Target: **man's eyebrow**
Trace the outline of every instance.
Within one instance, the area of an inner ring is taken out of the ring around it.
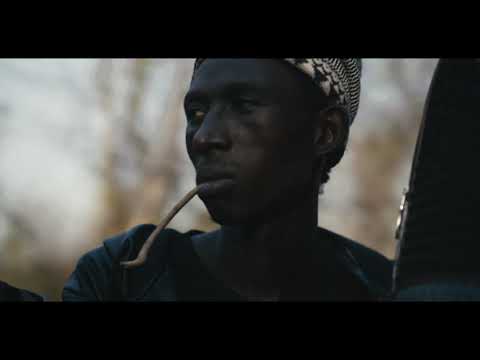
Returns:
[[[223,85],[216,89],[200,88],[195,88],[188,91],[185,97],[185,103],[195,100],[201,100],[209,97],[214,92],[227,94],[228,95],[234,95],[247,92],[252,93],[261,94],[266,93],[266,89],[259,84],[250,82],[242,81],[238,81],[234,82],[230,82]]]
[[[264,88],[260,85],[256,83],[247,82],[243,82],[239,81],[239,82],[230,83],[225,86],[225,90],[229,92],[240,92],[245,91],[260,92],[264,91]]]
[[[189,90],[185,96],[184,100],[184,104],[188,104],[190,102],[197,100],[199,101],[203,99],[207,98],[207,94],[205,92],[197,90]]]

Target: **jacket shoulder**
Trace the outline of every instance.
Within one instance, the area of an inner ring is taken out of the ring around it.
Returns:
[[[390,291],[392,284],[393,266],[393,262],[378,252],[351,240],[347,239],[346,238],[345,243],[346,248],[350,250],[356,261],[365,273],[370,281],[379,286],[387,291]]]
[[[368,285],[372,292],[382,297],[386,296],[390,293],[392,285],[393,266],[393,262],[380,253],[357,242],[337,234],[324,230],[323,231],[329,232],[332,237],[337,248],[340,248],[340,252],[344,254],[358,271],[357,272]]]
[[[4,282],[0,281],[0,302],[41,302],[45,301],[43,297],[30,291],[16,288]]]
[[[74,271],[69,278],[63,290],[62,297],[64,301],[113,301],[121,299],[123,269],[120,263],[134,259],[149,236],[155,230],[156,226],[149,224],[137,226],[127,231],[104,240],[103,245],[87,253],[80,258]],[[150,253],[149,258],[158,259],[159,252],[163,250],[161,247],[162,239],[167,239],[180,234],[173,229],[167,229],[162,231],[152,247]],[[130,272],[137,274],[141,273],[144,274],[146,270],[142,268]],[[149,269],[148,262],[145,267]]]

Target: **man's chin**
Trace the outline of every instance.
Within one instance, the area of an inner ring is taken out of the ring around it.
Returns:
[[[255,224],[268,221],[271,214],[275,212],[273,209],[263,208],[259,207],[259,204],[253,201],[246,201],[245,197],[240,201],[236,201],[242,197],[236,196],[235,197],[231,196],[206,197],[200,196],[201,199],[209,213],[212,220],[218,224],[228,226],[237,226],[249,224]]]
[[[219,215],[210,213],[211,220],[215,223],[221,226],[232,226],[236,223],[231,217]]]
[[[215,201],[210,199],[206,201],[203,201],[209,213],[212,220],[216,223],[223,226],[228,226],[239,225],[244,223],[248,220],[244,217],[237,213],[237,208],[231,202]]]
[[[248,225],[257,224],[262,217],[260,216],[254,216],[252,212],[249,211],[243,212],[231,207],[222,209],[213,207],[206,207],[212,220],[216,223],[222,226],[243,226]]]
[[[239,219],[232,213],[231,209],[222,209],[218,207],[206,205],[209,214],[212,220],[216,223],[220,225],[230,226],[239,222]]]

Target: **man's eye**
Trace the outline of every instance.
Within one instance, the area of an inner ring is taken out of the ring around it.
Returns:
[[[188,120],[195,122],[202,122],[204,119],[207,113],[207,111],[203,109],[197,109],[193,108],[189,110],[188,110],[187,114],[188,116]]]
[[[260,105],[258,101],[252,99],[244,98],[237,98],[239,99],[235,99],[232,103],[232,106],[233,110],[242,113],[250,113],[252,112]]]
[[[201,110],[197,110],[193,112],[193,118],[196,120],[204,120],[202,119],[206,116],[206,112]]]

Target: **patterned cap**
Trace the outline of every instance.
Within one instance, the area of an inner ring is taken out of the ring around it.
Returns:
[[[313,59],[297,58],[289,58],[284,60],[291,64],[301,71],[309,76],[319,87],[326,96],[333,99],[336,104],[344,106],[348,110],[350,124],[353,123],[358,111],[361,89],[362,59],[347,58],[343,59],[337,58],[317,58]],[[206,59],[195,59],[195,72]]]

